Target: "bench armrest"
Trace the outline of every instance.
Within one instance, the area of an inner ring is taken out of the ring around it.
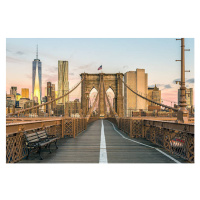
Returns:
[[[26,146],[31,147],[38,147],[39,143],[38,145],[38,142],[28,142],[28,145]]]

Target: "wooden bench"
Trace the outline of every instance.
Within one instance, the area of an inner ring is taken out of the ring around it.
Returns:
[[[49,148],[49,152],[51,153],[50,147],[51,143],[54,143],[56,147],[56,149],[58,149],[57,144],[57,140],[58,138],[52,135],[48,135],[45,129],[41,131],[35,131],[34,133],[30,133],[24,132],[25,137],[27,142],[26,142],[28,150],[28,154],[27,158],[28,160],[31,151],[37,150],[39,154],[40,159],[42,160],[43,158],[41,156],[41,150],[44,146],[44,148]]]

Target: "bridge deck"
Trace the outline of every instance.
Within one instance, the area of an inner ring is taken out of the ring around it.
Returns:
[[[87,131],[81,133],[78,137],[74,138],[68,138],[60,139],[58,143],[59,149],[55,150],[54,145],[52,145],[52,152],[50,155],[45,148],[42,153],[43,160],[39,160],[38,154],[31,154],[28,160],[24,159],[19,162],[22,163],[99,163],[100,157],[100,148],[104,155],[102,156],[108,156],[105,162],[112,163],[175,163],[175,161],[184,162],[188,162],[174,155],[171,155],[162,148],[142,138],[138,139],[131,139],[129,138],[116,128],[114,129],[113,125],[109,121],[103,120],[105,140],[106,148],[102,148],[101,138],[102,132],[102,121],[98,120],[88,125]],[[170,159],[167,155],[171,156]],[[162,152],[158,151],[161,150]]]

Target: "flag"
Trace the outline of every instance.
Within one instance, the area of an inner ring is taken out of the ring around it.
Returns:
[[[102,69],[102,65],[97,69],[100,70]]]

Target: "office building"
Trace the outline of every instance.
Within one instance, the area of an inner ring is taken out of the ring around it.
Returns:
[[[25,103],[29,101],[31,99],[25,98],[21,98],[19,101],[19,107],[23,109],[24,109],[24,107]]]
[[[54,100],[56,98],[55,93],[55,84],[51,84],[51,100]],[[56,108],[56,101],[52,103],[52,109]]]
[[[14,94],[9,94],[11,95],[7,94],[6,95],[6,107],[11,107],[15,106],[16,103],[15,96]]]
[[[15,97],[16,101],[18,101],[23,97],[18,93],[17,92]]]
[[[32,99],[35,100],[37,99],[37,101],[40,105],[41,104],[42,90],[42,63],[38,58],[38,50],[37,48],[36,58],[32,63]]]
[[[60,61],[59,59],[58,64],[58,97],[59,97],[67,93],[69,90],[68,73],[68,61]],[[64,103],[64,101],[67,102],[69,101],[69,95],[64,98],[60,98],[62,99],[58,100],[58,103]]]
[[[21,94],[22,98],[29,98],[29,89],[27,88],[22,88],[21,90]]]
[[[161,90],[159,90],[159,89],[155,84],[155,87],[148,87],[148,99],[150,99],[155,102],[160,103],[161,103]],[[153,103],[148,101],[148,111],[159,110],[157,111],[161,110],[161,107]]]
[[[148,91],[148,75],[149,74],[145,73],[145,69],[136,69],[136,71],[130,71],[125,73],[124,78],[124,82],[132,89],[136,92],[146,97],[147,97]],[[130,117],[131,117],[134,111],[137,111],[142,110],[147,111],[148,107],[148,105],[147,101],[138,96],[132,92],[126,87],[124,87],[124,112],[125,116]]]
[[[51,82],[47,82],[47,97],[51,97]]]
[[[75,99],[74,101],[70,101],[66,103],[65,114],[66,116],[71,117],[76,117],[80,116],[81,102],[79,102],[79,99]]]
[[[10,90],[10,95],[12,95],[16,96],[17,92],[17,87],[13,86],[12,86]]]

